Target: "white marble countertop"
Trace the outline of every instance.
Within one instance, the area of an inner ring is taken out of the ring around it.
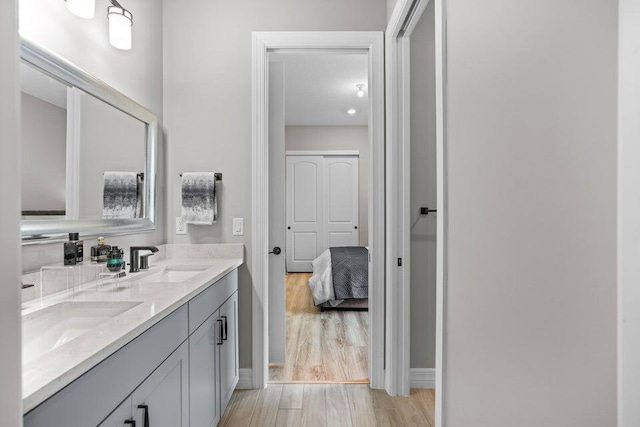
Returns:
[[[23,363],[23,413],[28,412],[85,373],[200,293],[213,283],[241,265],[244,261],[242,257],[242,244],[240,251],[227,245],[232,250],[234,258],[221,258],[215,257],[217,250],[209,251],[215,258],[192,259],[192,250],[174,251],[176,257],[164,259],[152,265],[149,270],[139,273],[128,274],[120,282],[127,281],[129,285],[117,289],[115,283],[97,287],[95,281],[77,289],[74,296],[70,290],[23,304],[23,316],[62,302],[92,301],[111,302],[131,301],[140,303],[132,308],[110,319],[63,345]],[[161,270],[168,265],[205,265],[209,267],[183,282],[175,283],[138,283],[134,280],[141,275],[148,275],[152,272]]]

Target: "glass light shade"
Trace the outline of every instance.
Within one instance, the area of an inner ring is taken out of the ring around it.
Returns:
[[[95,15],[95,0],[66,0],[66,6],[69,11],[79,17],[86,19],[93,19]]]
[[[119,7],[112,6],[108,8],[109,28],[109,40],[111,45],[122,50],[130,50],[132,46],[132,27],[133,23],[132,18],[132,14],[128,11]]]

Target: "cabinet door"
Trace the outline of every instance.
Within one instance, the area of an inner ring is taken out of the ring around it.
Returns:
[[[98,426],[100,427],[126,427],[131,424],[125,424],[125,421],[132,419],[132,404],[131,397],[129,397]]]
[[[237,384],[239,377],[238,347],[237,314],[237,291],[219,308],[219,315],[223,322],[223,343],[220,347],[220,379],[221,401],[221,412],[223,413]]]
[[[205,427],[215,426],[220,418],[219,372],[219,349],[222,337],[221,333],[222,320],[216,311],[197,329],[193,333],[189,338],[190,404],[190,421],[192,426]]]
[[[185,342],[173,353],[136,389],[132,395],[133,410],[137,426],[141,427],[147,425],[144,421],[145,415],[149,417],[149,425],[156,427],[189,427],[188,386],[188,343]],[[146,409],[139,406],[146,405]]]

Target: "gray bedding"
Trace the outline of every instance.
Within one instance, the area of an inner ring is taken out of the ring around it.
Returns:
[[[330,247],[331,259],[332,277],[335,295],[336,300],[353,299],[361,299],[368,298],[368,251],[366,247]]]

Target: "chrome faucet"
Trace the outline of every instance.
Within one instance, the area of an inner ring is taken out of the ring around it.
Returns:
[[[151,246],[131,246],[130,249],[130,268],[129,272],[132,273],[138,272],[142,269],[145,270],[149,268],[148,263],[148,257],[151,256],[159,250],[157,247]],[[140,256],[139,252],[143,250],[147,250],[153,252],[150,254]]]

